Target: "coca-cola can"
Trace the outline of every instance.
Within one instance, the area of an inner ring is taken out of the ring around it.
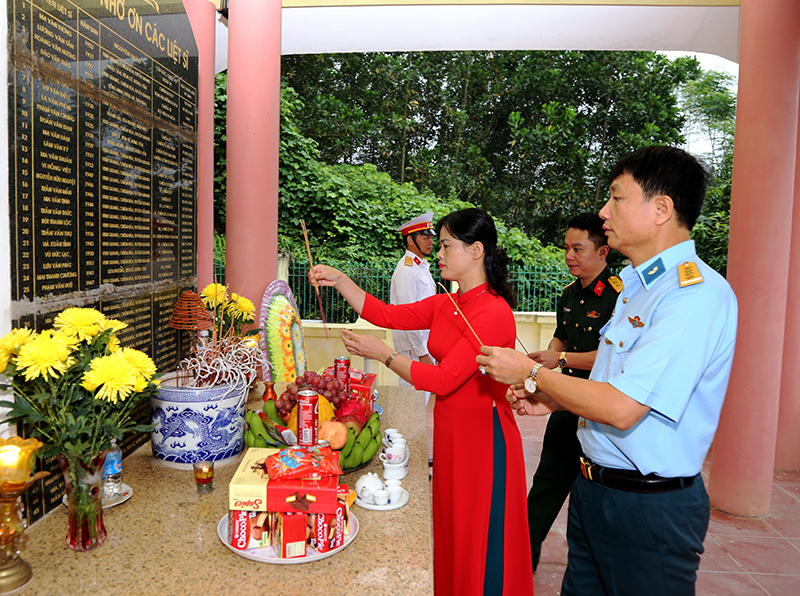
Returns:
[[[298,392],[298,399],[297,403],[298,411],[298,445],[303,446],[313,446],[317,445],[318,437],[318,411],[319,395],[316,391],[310,390],[303,390]]]
[[[346,396],[349,396],[350,390],[350,358],[346,356],[342,356],[334,359],[334,377],[342,383]]]

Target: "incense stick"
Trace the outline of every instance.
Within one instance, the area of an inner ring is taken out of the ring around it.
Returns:
[[[315,288],[318,301],[324,330],[326,339],[329,339],[329,335],[325,317],[324,309],[322,304],[320,291],[315,276],[312,275],[312,283]],[[310,249],[310,245],[306,226],[304,220],[301,219],[300,221],[304,237],[309,259],[309,266],[313,271],[313,261]]]
[[[457,311],[461,316],[464,320],[469,328],[472,332],[480,345],[482,346],[484,345],[464,314],[461,310],[456,302],[451,295],[443,285],[440,281],[438,285],[444,289],[446,294],[454,305]]]

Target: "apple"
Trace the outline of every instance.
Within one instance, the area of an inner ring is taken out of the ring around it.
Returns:
[[[358,435],[363,427],[363,423],[356,415],[352,414],[345,414],[335,419],[346,427],[351,428],[355,431],[356,435]]]

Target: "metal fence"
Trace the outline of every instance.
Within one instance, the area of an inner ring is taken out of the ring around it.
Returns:
[[[558,298],[565,286],[575,279],[565,267],[517,267],[509,270],[509,281],[516,287],[518,304],[515,310],[519,312],[555,312]],[[327,264],[343,271],[361,288],[383,301],[389,302],[391,279],[396,263],[380,263],[327,262]],[[296,299],[301,319],[320,320],[319,302],[314,288],[308,281],[308,261],[294,261],[289,264],[288,283]],[[354,323],[357,318],[356,314],[336,290],[326,287],[320,287],[320,295],[327,322],[332,323]],[[449,282],[441,280],[438,269],[431,267],[435,283],[441,282],[449,289]]]

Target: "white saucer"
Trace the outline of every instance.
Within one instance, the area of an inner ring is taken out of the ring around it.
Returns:
[[[121,486],[122,491],[120,495],[110,500],[103,500],[102,507],[104,509],[116,506],[126,501],[132,497],[133,493],[133,489],[129,486],[123,483]],[[67,507],[67,495],[65,494],[62,499],[62,503]]]
[[[275,556],[273,547],[257,548],[239,550],[230,545],[228,537],[228,515],[223,516],[217,525],[217,534],[222,543],[230,550],[238,556],[254,561],[282,565],[291,565],[312,562],[333,556],[344,549],[352,543],[359,531],[359,522],[351,510],[350,515],[350,533],[345,536],[344,543],[340,546],[324,553],[320,553],[315,549],[310,547],[306,549],[307,554],[303,557],[285,558],[279,558]]]
[[[367,503],[357,496],[355,503],[359,506],[366,509],[378,511],[386,511],[400,508],[407,504],[409,500],[409,494],[404,488],[402,494],[400,501],[397,503],[379,506],[372,503]]]

